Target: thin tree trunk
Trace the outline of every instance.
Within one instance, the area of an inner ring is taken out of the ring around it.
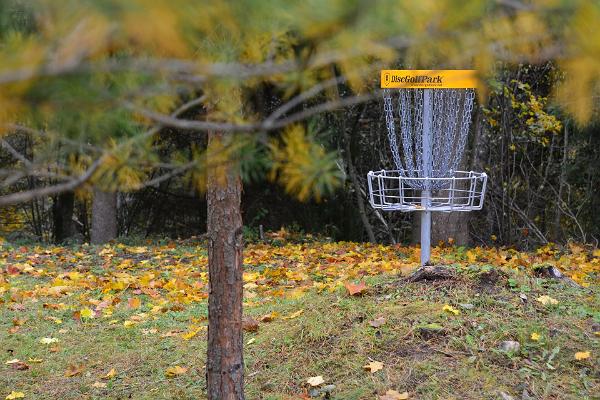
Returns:
[[[93,244],[103,244],[117,237],[117,192],[105,192],[94,187],[94,191],[92,205],[92,225],[90,235],[92,245]]]
[[[231,165],[221,164],[208,166],[207,189],[209,280],[210,289],[209,296],[209,318],[207,364],[206,370],[207,378],[207,394],[209,400],[244,400],[242,316],[243,284],[242,253],[243,248],[242,231],[242,220],[240,208],[241,198],[241,183],[238,171]],[[223,134],[210,132],[209,137],[209,151],[219,149],[224,138]]]
[[[568,122],[566,122],[564,130],[564,139],[563,154],[559,179],[559,186],[557,198],[556,200],[555,215],[553,227],[555,240],[557,240],[559,236],[561,229],[561,203],[563,200],[563,196],[564,188],[566,180],[567,164],[568,160],[568,151],[569,137]]]
[[[53,213],[54,241],[57,243],[61,243],[75,234],[75,227],[73,222],[74,200],[74,192],[70,191],[68,192],[60,193],[55,199],[53,206]]]
[[[346,123],[342,120],[342,129],[344,138],[346,159],[348,166],[348,171],[354,190],[359,214],[364,228],[367,233],[369,242],[375,243],[376,239],[371,225],[368,219],[364,203],[364,199],[362,194],[360,185],[352,159],[351,147],[350,143],[351,139],[349,134],[347,131]]]

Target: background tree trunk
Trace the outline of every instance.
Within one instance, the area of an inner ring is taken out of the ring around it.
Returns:
[[[61,243],[75,234],[75,228],[73,220],[74,204],[75,197],[74,192],[70,191],[59,194],[55,197],[55,201],[52,208],[53,218],[53,231],[54,241],[57,243]]]
[[[230,164],[221,163],[217,165],[208,165],[207,188],[209,280],[210,289],[209,296],[209,317],[207,363],[207,392],[209,400],[244,400],[243,367],[242,306],[243,294],[242,265],[243,259],[242,220],[240,208],[241,198],[241,182],[237,169]],[[223,133],[209,133],[208,153],[222,149]]]
[[[117,237],[117,192],[104,192],[94,187],[94,191],[92,205],[92,223],[90,235],[91,243],[94,244],[103,244]]]
[[[470,241],[468,225],[469,214],[465,212],[454,212],[450,213],[438,212],[432,212],[431,231],[431,246],[438,246],[440,242],[448,242],[448,239],[452,238],[454,244],[459,246],[468,245]],[[420,225],[421,216],[420,212],[413,212],[413,228],[411,238],[411,244],[417,244],[420,242]]]

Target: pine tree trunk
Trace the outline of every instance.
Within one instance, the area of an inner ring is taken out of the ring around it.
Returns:
[[[95,188],[94,191],[92,205],[92,223],[90,235],[91,243],[94,244],[103,244],[117,237],[117,192],[105,192]]]
[[[74,202],[75,199],[74,192],[70,191],[59,194],[55,199],[53,206],[53,234],[55,243],[61,243],[75,235],[75,227],[73,222]]]
[[[209,400],[244,400],[243,363],[242,311],[243,290],[242,269],[243,261],[242,220],[240,207],[241,199],[241,182],[237,170],[230,165],[208,165],[207,190],[209,281],[210,288],[209,297],[209,317],[207,363],[206,371],[207,377],[207,394]],[[209,133],[209,150],[219,147],[224,135],[217,133]]]

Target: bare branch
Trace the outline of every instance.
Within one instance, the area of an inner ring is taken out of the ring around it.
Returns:
[[[376,93],[370,93],[365,95],[360,95],[326,102],[293,114],[285,118],[267,124],[268,118],[263,122],[240,124],[221,122],[190,120],[181,119],[139,107],[131,103],[125,103],[125,106],[147,118],[152,120],[164,126],[168,126],[184,130],[203,131],[207,131],[214,130],[224,132],[229,132],[246,133],[258,131],[264,131],[280,129],[295,122],[303,120],[319,113],[362,103],[372,100],[376,97]]]
[[[1,140],[0,138],[0,143],[4,149],[6,149],[13,157],[22,162],[27,166],[31,166],[32,164],[30,160],[29,160],[23,155],[15,149],[12,145],[2,138]]]
[[[69,181],[61,184],[34,189],[22,192],[13,193],[8,195],[0,196],[0,206],[5,206],[24,202],[32,200],[36,198],[57,194],[62,192],[74,190],[89,180],[94,173],[102,163],[102,158],[99,158],[80,176]]]

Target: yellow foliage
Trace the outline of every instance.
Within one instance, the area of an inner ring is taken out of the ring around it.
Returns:
[[[600,17],[600,6],[593,2],[581,2],[581,6],[571,22],[565,27],[569,48],[568,56],[563,58],[561,64],[566,73],[565,83],[558,88],[558,98],[570,113],[574,115],[577,121],[581,124],[587,123],[591,118],[594,107],[594,95],[598,93],[600,81],[600,30],[598,24]]]
[[[111,32],[111,24],[105,17],[99,14],[88,14],[77,21],[71,29],[60,42],[58,47],[54,50],[50,64],[51,68],[67,68],[78,65],[82,59],[92,58],[104,54],[109,44],[109,36]]]
[[[23,229],[25,225],[26,219],[25,211],[16,206],[8,206],[6,207],[0,208],[0,231],[6,233],[17,231]]]
[[[282,136],[282,146],[273,141],[270,146],[273,164],[270,176],[272,180],[278,180],[287,191],[302,201],[306,201],[313,196],[318,202],[324,194],[332,190],[339,184],[339,174],[337,166],[333,158],[325,152],[325,149],[308,136],[303,126],[298,124],[288,128]]]
[[[146,52],[163,56],[185,57],[190,55],[190,49],[181,30],[180,21],[181,16],[177,14],[176,9],[169,2],[162,0],[136,0],[129,11],[124,14],[122,25],[127,35],[134,43],[134,47]]]

